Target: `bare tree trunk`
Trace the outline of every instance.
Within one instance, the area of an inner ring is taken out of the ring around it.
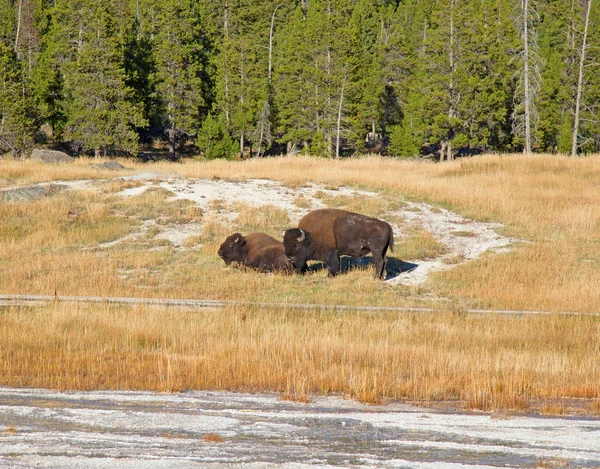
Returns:
[[[592,0],[588,0],[588,4],[586,14],[584,32],[580,56],[579,72],[576,96],[575,112],[572,141],[572,150],[571,154],[574,158],[577,154],[578,140],[579,118],[583,80],[583,76],[587,38],[590,12]]]
[[[225,93],[225,112],[226,126],[228,130],[230,126],[229,103],[229,78],[228,71],[227,55],[225,55],[224,73]],[[225,42],[227,43],[229,38],[229,10],[228,1],[226,1],[225,4],[223,29]]]
[[[440,142],[441,147],[440,150],[440,162],[443,162],[446,156],[446,145],[447,147],[446,141],[441,141],[443,142]]]
[[[427,18],[424,19],[423,34],[421,52],[421,56],[422,58],[425,54],[426,50],[427,30]]]
[[[31,72],[33,67],[34,53],[34,41],[37,35],[34,28],[33,19],[33,14],[31,10],[32,8],[30,1],[27,6],[28,26],[29,32],[27,52],[28,54],[28,71]]]
[[[272,78],[272,61],[273,41],[274,27],[275,15],[277,10],[282,4],[278,4],[275,8],[272,15],[270,28],[269,41],[269,52],[268,75],[268,85],[270,90]]]
[[[240,157],[243,158],[244,154],[244,133],[245,132],[241,131],[240,138]]]
[[[528,20],[529,0],[524,0],[524,15],[523,13],[524,20],[523,24],[524,30],[523,29],[524,45],[524,88],[525,124],[525,153],[530,155],[532,151],[531,136],[531,131],[530,86],[529,54],[529,41]]]
[[[340,158],[340,136],[341,118],[343,101],[345,84],[346,82],[346,76],[345,74],[342,84],[339,103],[338,110],[337,121],[336,144],[336,152],[335,154],[336,158]]]
[[[172,124],[169,130],[169,160],[174,161],[176,160],[176,151],[175,132],[175,128],[174,124]]]
[[[331,67],[332,57],[331,52],[332,44],[329,42],[330,36],[327,36],[328,40],[326,48],[326,72],[327,76],[326,99],[327,104],[326,104],[324,132],[324,139],[327,149],[327,157],[330,157],[332,152],[332,138],[330,125],[332,121],[331,116],[333,106],[331,101],[332,95],[332,81],[331,74],[332,76]],[[328,24],[330,27],[332,14],[331,9],[331,0],[328,0],[327,7],[327,12]]]
[[[449,97],[448,120],[450,124],[453,118],[457,115],[454,82],[454,74],[456,69],[455,46],[455,25],[454,21],[455,5],[454,0],[451,0],[450,5],[450,27],[449,50],[449,58],[448,56],[450,73],[448,89]],[[448,132],[448,142],[446,142],[447,153],[447,160],[451,160],[451,139],[454,138],[454,130],[451,126]]]
[[[263,138],[264,138],[264,121],[261,120],[261,130],[259,136],[258,146],[256,155],[258,156],[256,157],[260,157],[261,150]]]
[[[80,23],[77,46],[79,56],[82,53],[84,44],[83,41],[83,25],[84,24]]]
[[[97,146],[94,150],[94,158],[96,159],[100,158],[101,154],[101,149],[98,147]]]
[[[18,47],[20,36],[21,24],[22,10],[22,6],[23,0],[19,0],[18,16],[17,27],[15,42],[14,49],[17,56],[19,56],[18,51]]]
[[[258,142],[257,156],[260,157],[262,144],[264,137],[265,124],[267,119],[270,119],[271,92],[272,76],[272,62],[273,42],[274,24],[276,11],[282,4],[278,4],[275,8],[272,15],[269,36],[269,53],[268,72],[267,95],[265,105],[261,116],[259,141]],[[270,140],[269,136],[266,140]]]

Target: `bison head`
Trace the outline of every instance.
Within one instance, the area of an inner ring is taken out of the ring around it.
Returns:
[[[243,252],[243,248],[246,243],[246,241],[243,236],[239,233],[234,233],[227,238],[221,245],[217,253],[224,261],[226,265],[230,265],[233,262],[242,262],[244,257]]]
[[[305,270],[307,260],[314,254],[314,248],[311,234],[300,228],[293,228],[285,231],[283,241],[286,256],[297,272],[302,272]]]

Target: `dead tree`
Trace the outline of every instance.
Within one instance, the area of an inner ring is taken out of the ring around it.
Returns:
[[[541,85],[541,76],[540,69],[544,63],[537,53],[537,43],[534,25],[539,18],[538,14],[531,5],[531,0],[522,0],[523,13],[517,24],[521,32],[523,43],[523,48],[520,54],[522,65],[520,69],[519,78],[514,97],[515,107],[513,114],[513,132],[524,137],[524,151],[527,155],[532,153],[532,129],[537,119],[537,110],[535,105],[536,97]]]
[[[581,48],[580,53],[580,58],[578,80],[576,95],[575,110],[572,141],[572,157],[576,156],[578,147],[578,137],[580,114],[581,98],[582,92],[585,57],[587,45],[587,37],[590,13],[592,0],[588,0],[587,8],[585,18],[585,23]]]

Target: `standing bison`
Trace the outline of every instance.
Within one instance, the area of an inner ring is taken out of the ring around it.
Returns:
[[[218,254],[224,261],[227,266],[235,262],[260,271],[265,272],[279,271],[282,272],[293,272],[293,267],[286,255],[283,243],[264,233],[252,233],[245,237],[238,233],[234,233],[225,240],[219,249]]]
[[[285,247],[285,252],[296,271],[300,273],[305,271],[307,260],[319,260],[324,262],[328,265],[330,277],[336,275],[340,269],[340,255],[346,255],[354,257],[362,257],[369,252],[372,254],[376,270],[376,277],[384,279],[385,275],[386,254],[388,247],[393,251],[393,232],[391,226],[382,220],[343,210],[335,209],[321,209],[310,212],[299,221],[299,228],[289,229],[285,232],[283,243]]]

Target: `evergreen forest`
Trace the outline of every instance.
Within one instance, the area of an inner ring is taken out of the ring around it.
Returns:
[[[363,153],[444,159],[486,152],[536,152],[578,154],[600,152],[600,7],[597,0],[0,0],[0,152],[25,158],[35,146],[63,149],[73,155],[136,156],[144,148],[160,148],[174,161],[187,151],[208,158],[256,157],[299,152],[333,158]]]

